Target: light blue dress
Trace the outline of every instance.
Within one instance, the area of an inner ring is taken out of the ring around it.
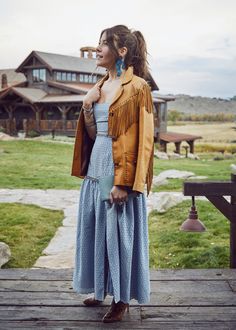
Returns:
[[[103,300],[106,293],[110,295],[114,296],[115,302],[121,301],[128,304],[131,299],[135,299],[141,304],[149,302],[150,298],[149,264],[148,241],[148,223],[145,194],[140,194],[134,197],[129,195],[129,200],[122,206],[101,201],[98,182],[92,178],[98,178],[101,176],[114,175],[114,169],[112,151],[112,139],[106,135],[108,130],[108,114],[109,104],[104,103],[100,104],[95,104],[94,111],[97,127],[97,135],[91,155],[87,176],[83,181],[80,193],[76,242],[75,265],[72,284],[75,291],[82,294],[89,293],[94,293],[96,300]]]

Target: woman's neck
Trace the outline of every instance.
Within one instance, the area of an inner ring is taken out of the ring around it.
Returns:
[[[117,73],[115,69],[111,70],[113,69],[109,70],[109,76],[108,80],[111,81],[118,80],[119,78],[117,75]]]
[[[123,75],[123,71],[121,75],[122,76],[117,76],[117,72],[115,68],[114,70],[110,69],[108,73],[109,73],[108,81],[112,82],[115,81],[120,80]]]

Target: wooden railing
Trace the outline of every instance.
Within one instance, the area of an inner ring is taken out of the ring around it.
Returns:
[[[7,134],[15,134],[16,132],[16,123],[15,119],[0,119],[0,128],[4,130],[3,131]]]
[[[63,130],[75,130],[76,128],[77,121],[75,120],[65,120],[67,121],[59,120],[40,120],[39,125],[39,130],[46,131],[50,131],[54,130],[58,131]]]

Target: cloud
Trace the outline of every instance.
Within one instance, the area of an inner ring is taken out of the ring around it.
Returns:
[[[188,56],[186,57],[178,58],[174,60],[171,58],[162,58],[152,62],[152,73],[157,82],[160,89],[163,93],[172,93],[177,94],[181,93],[193,95],[209,96],[214,97],[216,96],[221,97],[229,97],[236,94],[235,85],[236,87],[236,58],[230,59]]]
[[[39,1],[21,0],[1,0],[0,23],[1,21],[0,38],[1,49],[0,58],[0,68],[17,67],[33,49],[54,53],[79,55],[79,48],[86,45],[96,46],[100,31],[109,26],[117,24],[124,24],[131,28],[140,30],[146,39],[149,53],[153,56],[150,59],[153,74],[159,85],[171,92],[180,91],[194,94],[202,92],[216,96],[231,93],[236,94],[233,90],[235,69],[236,39],[236,22],[235,18],[236,6],[236,0],[175,0],[122,0],[113,8],[110,0],[66,0],[43,0]]]

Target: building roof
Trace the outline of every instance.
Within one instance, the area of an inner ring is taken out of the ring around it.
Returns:
[[[18,87],[14,87],[9,90],[11,90],[21,97],[26,99],[31,103],[35,103],[37,102],[45,96],[48,94],[44,91],[40,89],[35,88],[31,88],[25,87],[26,88]]]
[[[83,100],[84,95],[75,94],[63,95],[50,95],[48,94],[44,91],[40,89],[36,88],[30,88],[14,87],[10,87],[5,91],[0,94],[0,99],[2,99],[9,94],[15,93],[17,95],[21,97],[27,101],[32,104],[37,103],[48,103],[67,102],[82,102]]]
[[[95,75],[105,75],[107,71],[103,68],[96,66],[96,58],[87,58],[65,55],[50,53],[39,51],[33,50],[27,57],[19,66],[16,70],[16,72],[24,72],[27,67],[38,67],[46,68],[50,71],[56,70],[60,71],[75,72],[88,73],[92,73]],[[150,85],[152,90],[159,90],[159,89],[150,72],[148,72],[148,76],[146,80],[148,81]],[[39,62],[40,63],[35,66],[32,65],[32,58],[36,57]]]
[[[32,51],[24,61],[20,65],[16,70],[18,72],[23,72],[25,67],[30,60],[34,56],[46,67],[51,71],[54,70],[74,72],[92,73],[102,75],[106,73],[105,69],[99,68],[96,67],[96,59],[83,58],[79,57],[65,55],[50,53],[38,51]]]
[[[166,102],[171,101],[175,101],[176,98],[172,95],[164,95],[159,93],[155,90],[156,91],[152,91],[153,98],[155,99],[155,98],[164,100]]]
[[[154,102],[161,103],[166,103],[166,101],[164,99],[156,97],[153,97],[153,102],[156,103]]]
[[[26,82],[26,78],[24,74],[23,73],[19,73],[14,70],[16,69],[1,69],[0,72],[0,79],[4,73],[7,77],[7,81],[8,87],[13,86],[19,85],[25,82]],[[3,89],[1,83],[0,84],[0,91],[4,90],[5,88]]]
[[[38,103],[50,103],[67,102],[83,102],[84,95],[74,94],[70,94],[72,95],[48,95],[39,100]]]
[[[0,99],[2,99],[6,96],[13,93],[14,95],[14,93],[19,96],[31,103],[35,103],[36,102],[42,98],[47,95],[47,93],[40,89],[24,87],[8,87],[7,89],[0,94]]]
[[[176,142],[189,141],[193,141],[197,139],[201,139],[203,137],[194,135],[180,133],[172,132],[160,132],[160,140],[162,140],[166,142]]]
[[[69,91],[80,94],[86,94],[88,91],[94,85],[89,84],[73,83],[66,82],[66,83],[54,81],[48,81],[48,85],[51,86],[61,88],[61,89]]]

